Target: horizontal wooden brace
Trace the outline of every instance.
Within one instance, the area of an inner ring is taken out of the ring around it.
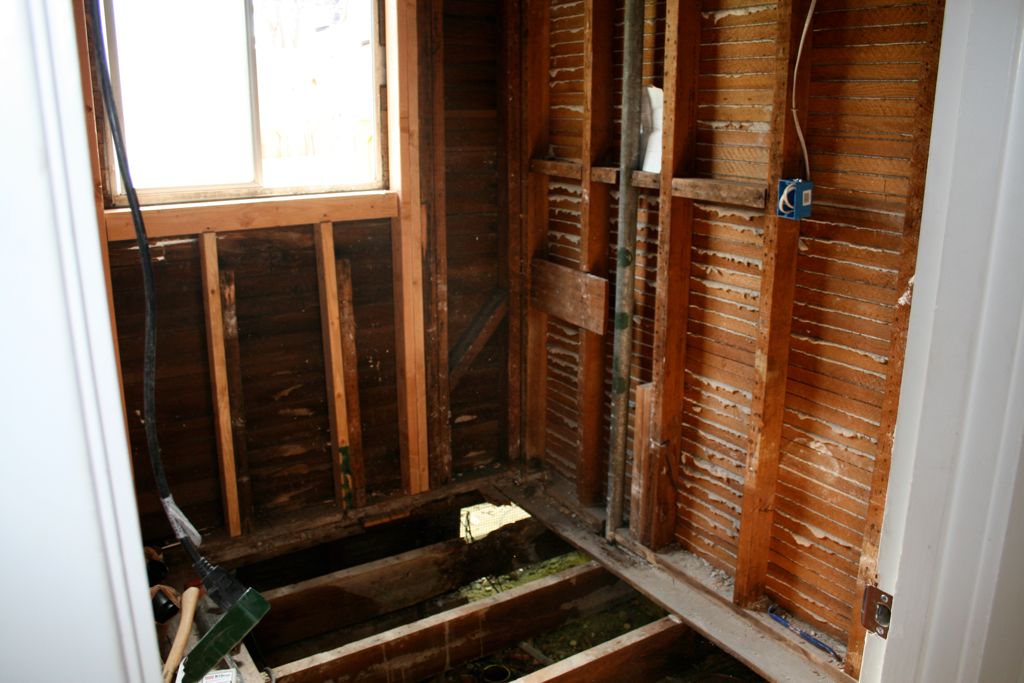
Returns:
[[[314,225],[325,221],[336,222],[392,218],[398,216],[398,195],[391,190],[201,202],[144,207],[142,211],[148,237],[153,238],[179,237],[205,233],[274,228],[297,225]],[[130,209],[109,209],[104,212],[107,240],[111,242],[136,238]]]
[[[532,159],[530,163],[530,171],[551,177],[579,180],[582,180],[582,167],[581,162],[543,159]]]
[[[531,271],[531,301],[533,305],[554,317],[597,334],[604,335],[607,316],[608,283],[606,279],[541,259],[533,259]]]
[[[614,167],[596,166],[591,168],[591,181],[611,185],[616,185],[618,182],[618,169]]]
[[[756,183],[747,183],[701,178],[672,178],[672,196],[681,198],[705,201],[722,204],[735,205],[754,208],[764,208],[766,204],[767,187]]]
[[[642,189],[659,189],[660,185],[660,177],[657,173],[641,171],[633,171],[631,182],[634,187]]]
[[[711,178],[674,178],[672,182],[672,196],[680,198],[763,209],[767,202],[767,187],[762,184],[722,180]],[[654,172],[634,171],[632,177],[633,186],[642,189],[660,189],[660,176]],[[595,182],[611,184],[617,183],[617,169],[606,167],[594,167],[591,172],[591,179]]]

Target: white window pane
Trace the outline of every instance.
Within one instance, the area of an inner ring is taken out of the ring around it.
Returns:
[[[132,180],[139,189],[246,183],[255,181],[252,145],[252,122],[245,6],[243,0],[113,0],[118,80]]]
[[[365,186],[378,183],[381,174],[374,60],[373,0],[253,0],[253,8],[264,187]]]

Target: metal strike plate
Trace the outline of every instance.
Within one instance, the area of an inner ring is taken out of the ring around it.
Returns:
[[[893,603],[893,596],[881,590],[876,586],[867,586],[864,593],[861,614],[861,621],[864,628],[883,638],[887,638],[890,622]]]

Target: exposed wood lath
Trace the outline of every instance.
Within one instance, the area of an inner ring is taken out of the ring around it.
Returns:
[[[914,265],[943,2],[854,3],[818,1],[797,81],[793,82],[793,65],[810,2],[647,2],[645,80],[666,92],[661,172],[635,174],[632,181],[642,188],[637,249],[634,388],[644,385],[632,419],[633,496],[631,531],[654,549],[673,541],[737,578],[736,601],[749,606],[769,598],[824,633],[849,642],[848,671],[857,673],[863,633],[853,620],[864,584],[872,579],[902,363],[908,285]],[[525,89],[543,94],[549,116],[534,123],[529,200],[547,221],[530,223],[537,254],[566,267],[579,267],[588,183],[613,181],[614,142],[597,169],[588,167],[584,133],[591,124],[584,96],[590,45],[584,40],[592,9],[588,3],[549,1],[536,10],[548,29],[525,38],[531,58],[548,64],[547,88],[529,81],[541,69],[527,70]],[[579,382],[583,362],[580,330],[557,321],[541,320],[547,341],[526,351],[536,370],[528,383],[528,400],[543,404],[544,440],[529,451],[561,476],[579,481],[581,426],[594,416]],[[790,113],[793,89],[808,143],[811,175],[816,184],[814,214],[800,223],[775,218],[776,180],[806,174]],[[613,78],[606,85],[617,93],[622,85]]]
[[[507,459],[508,354],[506,305],[509,280],[503,198],[506,172],[502,149],[506,123],[500,95],[504,86],[502,63],[502,3],[492,0],[488,2],[458,1],[434,2],[435,12],[442,13],[442,32],[438,39],[443,52],[442,91],[444,105],[445,165],[444,170],[447,241],[447,287],[449,319],[448,346],[441,351],[451,355],[466,337],[471,354],[460,357],[461,363],[448,366],[452,405],[446,415],[451,424],[453,474],[463,476]],[[479,319],[485,323],[478,331],[475,325]]]

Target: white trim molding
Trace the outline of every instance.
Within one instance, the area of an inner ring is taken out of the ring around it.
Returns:
[[[0,252],[0,375],[3,379],[0,417],[0,514],[4,562],[0,563],[0,581],[6,590],[0,617],[2,676],[7,681],[159,682],[160,665],[149,597],[118,382],[89,159],[72,4],[66,0],[17,0],[0,4],[0,34],[7,60],[0,77],[6,104],[2,116],[6,139],[0,173],[0,232],[5,246]]]

